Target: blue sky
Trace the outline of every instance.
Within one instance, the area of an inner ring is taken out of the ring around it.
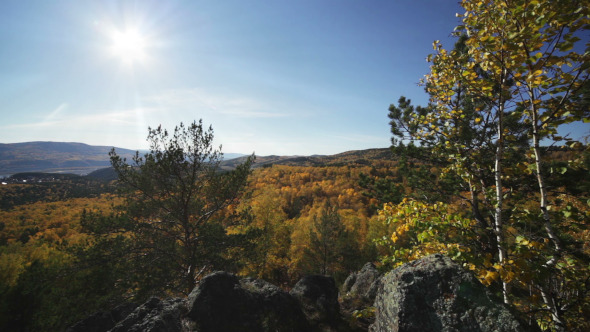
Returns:
[[[403,95],[420,104],[426,104],[427,96],[417,84],[428,70],[427,55],[432,52],[432,41],[439,39],[450,48],[453,40],[448,37],[459,21],[454,15],[463,10],[455,0],[391,0],[155,1],[22,1],[2,0],[0,7],[0,143],[34,141],[68,141],[135,149],[146,148],[147,127],[161,125],[166,128],[200,119],[213,126],[217,144],[222,144],[224,152],[291,155],[331,154],[352,150],[390,146],[387,107]],[[116,36],[132,31],[141,41],[141,54],[131,61],[114,48]]]

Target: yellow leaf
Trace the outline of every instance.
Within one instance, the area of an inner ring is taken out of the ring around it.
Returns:
[[[507,283],[509,283],[514,279],[515,275],[515,273],[511,271],[506,271],[502,276],[503,281]]]
[[[481,280],[482,278],[482,283],[486,285],[489,285],[498,279],[499,274],[497,272],[485,270],[482,275],[480,275]]]

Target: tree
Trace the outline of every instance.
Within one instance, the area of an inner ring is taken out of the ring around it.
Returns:
[[[342,271],[346,266],[345,258],[350,258],[355,251],[352,238],[342,222],[337,208],[332,207],[327,200],[321,210],[319,218],[314,215],[312,227],[309,232],[309,245],[305,250],[305,256],[311,264],[315,273],[326,274],[334,274]]]
[[[285,284],[289,282],[288,273],[288,268],[290,260],[289,251],[291,244],[291,239],[292,227],[287,222],[286,214],[281,207],[284,203],[280,194],[277,190],[272,190],[268,184],[259,192],[253,194],[254,198],[241,202],[251,207],[253,219],[254,219],[253,226],[258,228],[261,234],[257,239],[256,248],[250,252],[254,255],[254,259],[250,260],[250,264],[245,267],[245,274],[257,277],[276,284]]]
[[[130,164],[113,149],[110,153],[111,163],[117,174],[119,181],[127,190],[127,201],[124,213],[129,222],[121,228],[134,244],[129,257],[136,265],[136,271],[145,271],[143,282],[152,284],[148,287],[165,287],[172,291],[187,293],[191,291],[199,277],[204,271],[222,267],[224,249],[233,244],[224,230],[230,220],[221,220],[221,211],[230,205],[238,203],[249,174],[253,156],[232,171],[222,172],[220,166],[223,156],[220,150],[213,147],[213,128],[204,129],[202,120],[186,126],[181,123],[172,134],[160,126],[155,129],[149,128],[150,151],[142,157],[138,151]]]
[[[411,101],[402,96],[399,100],[398,106],[390,105],[389,114],[392,135],[392,149],[397,153],[418,160],[424,164],[434,168],[439,174],[435,179],[427,178],[428,173],[422,172],[422,176],[416,176],[416,166],[403,171],[411,178],[415,178],[411,183],[415,198],[429,203],[442,202],[450,203],[454,199],[459,199],[470,205],[472,217],[477,220],[481,238],[481,247],[483,251],[496,253],[501,261],[506,256],[502,238],[503,182],[507,180],[497,176],[501,170],[503,160],[508,157],[504,148],[504,141],[495,138],[502,121],[502,137],[505,131],[512,133],[512,155],[519,153],[527,144],[520,125],[506,114],[499,115],[503,110],[505,101],[497,100],[474,93],[466,88],[465,78],[455,74],[471,69],[474,79],[485,81],[489,76],[480,68],[471,66],[466,44],[467,36],[462,34],[450,53],[435,44],[439,52],[432,60],[432,74],[427,76],[426,89],[431,96],[431,103],[426,107],[411,105]],[[448,82],[449,85],[438,84],[438,80]],[[499,188],[493,196],[489,194]],[[512,187],[519,183],[510,183]]]
[[[396,267],[406,263],[434,253],[442,253],[454,259],[459,259],[462,263],[469,264],[474,262],[478,253],[472,250],[477,234],[473,231],[476,220],[461,216],[453,206],[440,202],[432,204],[417,201],[410,198],[406,198],[398,204],[388,203],[379,212],[379,217],[387,228],[390,235],[377,239],[378,245],[389,248],[390,254],[382,259],[382,263],[392,267]],[[476,271],[481,274],[486,271]]]
[[[543,165],[543,152],[540,145],[541,140],[548,139],[557,142],[564,140],[558,133],[558,128],[563,124],[588,119],[588,111],[577,107],[571,97],[586,84],[589,78],[590,51],[587,44],[585,53],[580,52],[579,38],[590,29],[588,4],[582,1],[561,0],[557,1],[463,1],[462,5],[466,10],[460,30],[468,35],[466,42],[469,66],[463,70],[457,70],[456,63],[461,54],[445,52],[439,44],[435,46],[437,53],[433,61],[433,70],[427,78],[430,93],[438,98],[439,106],[444,106],[452,87],[461,86],[471,94],[487,98],[495,110],[494,115],[498,118],[496,134],[497,146],[495,170],[496,204],[496,231],[499,241],[503,241],[503,203],[504,193],[502,181],[508,173],[502,167],[505,147],[509,144],[511,133],[506,130],[506,114],[520,119],[527,126],[533,161],[523,160],[524,164],[536,178],[538,185],[538,206],[541,212],[545,237],[553,245],[553,252],[547,256],[546,266],[552,268],[565,253],[549,211],[551,205]],[[544,281],[537,286],[558,330],[566,327],[558,304],[559,292],[551,291],[546,285],[552,282]],[[482,80],[474,69],[484,70],[486,78]],[[502,264],[507,253],[501,251],[500,262]]]
[[[587,253],[571,239],[577,237],[565,225],[587,225],[583,196],[548,186],[550,150],[541,146],[542,140],[551,144],[565,142],[576,149],[582,145],[571,138],[559,136],[563,124],[590,121],[585,94],[589,80],[590,44],[582,45],[581,40],[590,29],[590,8],[585,1],[463,0],[463,24],[455,29],[463,43],[449,52],[436,40],[434,44],[435,54],[428,57],[432,68],[423,82],[431,98],[430,108],[413,109],[400,100],[400,106],[391,113],[393,135],[411,140],[429,148],[430,156],[441,165],[441,171],[459,176],[469,190],[461,189],[456,193],[469,192],[474,219],[485,222],[489,213],[497,249],[496,264],[489,268],[491,281],[494,276],[502,282],[504,299],[531,313],[540,324],[560,330],[581,324],[585,305],[579,294],[588,294]],[[574,172],[580,163],[573,159],[561,172]],[[484,205],[479,217],[474,208],[483,199]],[[527,272],[513,274],[515,264]],[[577,289],[571,292],[563,289]]]

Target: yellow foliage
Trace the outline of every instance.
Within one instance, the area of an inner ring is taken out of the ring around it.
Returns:
[[[480,280],[484,285],[488,286],[499,279],[499,273],[494,271],[484,270],[478,276]]]
[[[79,198],[53,202],[39,202],[15,207],[8,211],[0,210],[0,219],[4,224],[1,234],[6,240],[6,244],[0,253],[0,282],[13,287],[24,269],[34,261],[38,261],[43,263],[56,262],[63,264],[67,263],[70,258],[61,248],[64,242],[73,245],[84,243],[87,236],[79,233],[80,229],[79,221],[83,210],[92,211],[99,210],[107,213],[112,210],[114,205],[119,204],[123,201],[111,195],[106,194],[96,198]]]
[[[0,255],[0,284],[2,284],[10,287],[15,286],[18,280],[19,275],[23,272],[25,268],[26,258],[22,254],[16,253],[4,253]]]

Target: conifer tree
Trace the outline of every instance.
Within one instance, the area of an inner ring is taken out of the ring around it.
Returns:
[[[123,228],[132,243],[132,249],[128,254],[140,283],[149,289],[164,288],[177,292],[189,293],[197,281],[204,271],[222,268],[228,263],[223,253],[236,242],[226,234],[225,228],[230,222],[222,219],[221,211],[232,204],[237,204],[248,177],[254,157],[250,157],[233,171],[222,172],[220,166],[223,156],[220,149],[213,146],[213,131],[210,126],[207,130],[200,121],[186,126],[182,123],[171,133],[161,127],[149,130],[150,151],[143,156],[137,153],[130,164],[113,149],[110,154],[112,164],[118,176],[118,180],[126,190],[127,201],[124,213],[128,220]]]

